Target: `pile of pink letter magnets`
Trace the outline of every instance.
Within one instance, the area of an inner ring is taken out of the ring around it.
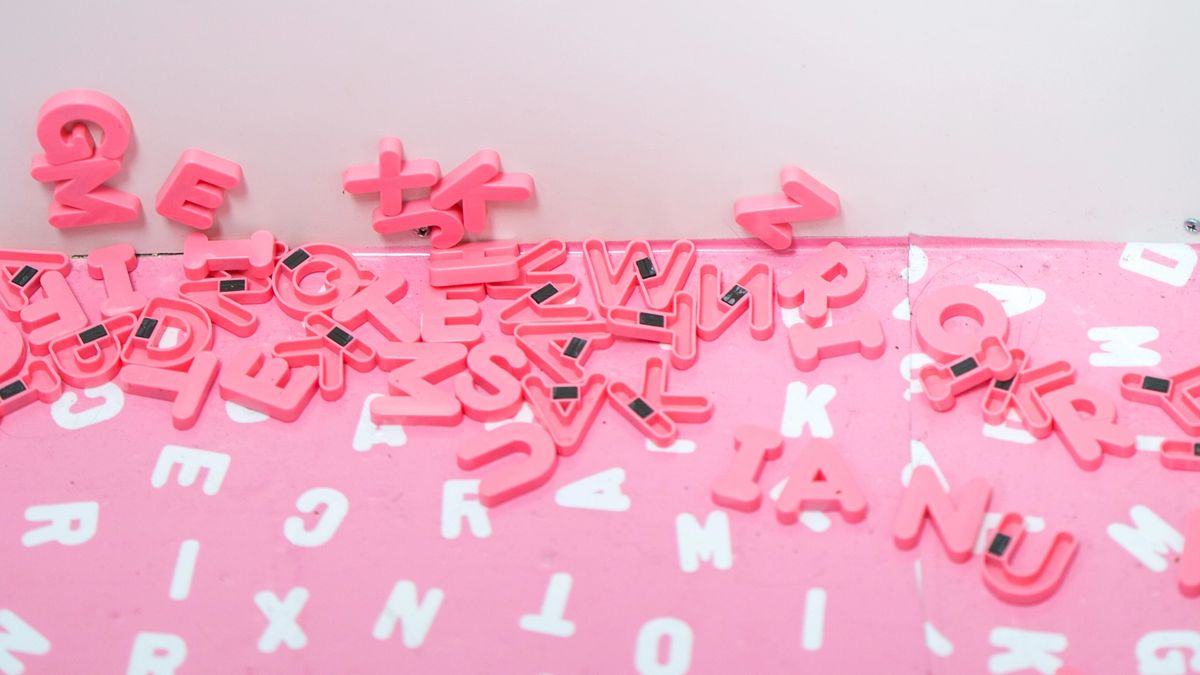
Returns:
[[[72,267],[67,255],[43,251],[0,249],[0,418],[34,401],[53,402],[67,385],[84,388],[114,381],[127,393],[168,400],[174,427],[192,428],[215,385],[221,398],[289,423],[300,417],[316,394],[331,402],[343,396],[348,372],[387,371],[388,394],[372,399],[369,413],[376,424],[458,425],[464,416],[486,423],[508,419],[528,403],[536,421],[505,424],[463,439],[455,451],[462,470],[482,469],[479,499],[492,508],[547,483],[561,458],[576,454],[605,402],[652,443],[668,447],[678,439],[678,425],[710,420],[713,401],[672,387],[670,373],[695,366],[699,341],[715,341],[743,316],[752,337],[764,341],[774,335],[777,306],[798,309],[801,320],[786,329],[794,367],[810,372],[834,357],[880,358],[887,342],[879,316],[855,309],[829,323],[830,308],[850,308],[863,296],[869,279],[864,261],[836,241],[804,257],[790,276],[777,281],[771,264],[757,261],[735,274],[702,262],[695,294],[684,290],[698,260],[696,245],[683,239],[656,253],[646,241],[631,241],[616,258],[604,241],[584,240],[581,253],[595,306],[577,303],[584,282],[560,268],[569,254],[564,241],[463,243],[464,236],[487,228],[489,203],[528,200],[535,190],[530,175],[502,171],[498,152],[483,149],[444,175],[434,159],[406,159],[400,139],[383,138],[376,163],[346,168],[341,179],[345,192],[377,199],[372,226],[380,233],[421,229],[430,237],[427,297],[419,318],[398,309],[409,282],[399,274],[368,272],[343,246],[320,242],[288,247],[265,229],[243,239],[214,239],[195,231],[185,241],[175,296],[148,296],[134,288],[130,276],[138,261],[132,245],[99,247],[86,257],[88,275],[103,282],[107,299],[87,313],[65,280]],[[998,299],[972,286],[951,286],[924,294],[911,312],[917,343],[933,360],[917,376],[931,408],[946,413],[966,391],[984,387],[981,416],[993,424],[1015,415],[1037,439],[1056,433],[1081,470],[1096,471],[1106,455],[1130,457],[1136,437],[1118,424],[1114,398],[1075,379],[1074,367],[1062,360],[1043,364],[1007,343],[1009,321]],[[44,152],[32,159],[33,178],[54,185],[48,222],[62,228],[128,221],[140,215],[139,198],[103,185],[118,172],[133,133],[129,115],[118,102],[99,92],[76,90],[53,95],[40,110],[36,133]],[[953,499],[930,467],[920,466],[912,474],[891,530],[897,548],[912,549],[930,520],[950,560],[967,563],[993,493],[985,479],[970,480]],[[983,583],[996,597],[1013,604],[1040,603],[1059,588],[1079,549],[1074,534],[1055,532],[1040,561],[1012,561],[1026,533],[1020,512],[1006,512],[991,536],[982,563]],[[806,508],[840,512],[849,524],[864,520],[868,501],[833,442],[815,438],[803,444],[775,506],[778,522],[792,524]],[[773,249],[792,246],[791,223],[833,217],[841,209],[837,195],[796,166],[781,171],[782,193],[738,199],[734,220]],[[157,213],[198,230],[209,229],[226,193],[243,181],[238,164],[194,148],[185,150],[155,198]],[[786,441],[777,431],[744,425],[734,429],[729,468],[711,482],[711,499],[722,507],[753,513],[763,502],[758,478],[766,462],[781,458]],[[1160,406],[1187,435],[1200,437],[1200,366],[1169,377],[1130,372],[1121,379],[1122,398]],[[272,301],[297,323],[296,336],[263,346],[252,340],[221,363],[211,350],[218,332],[247,339],[260,323],[252,307]],[[640,381],[620,381],[586,368],[590,357],[619,340],[659,343],[663,348],[644,361]],[[1171,470],[1200,471],[1200,442],[1168,439],[1160,451],[1161,464]],[[1189,546],[1178,583],[1185,596],[1200,596],[1200,550]],[[505,339],[483,340],[480,304],[486,297],[504,301],[497,323]],[[368,322],[383,339],[372,344],[354,334]],[[974,331],[948,330],[949,322],[969,318]],[[1192,515],[1187,534],[1200,540],[1200,516]],[[426,198],[404,199],[410,190],[427,191]],[[86,124],[103,131],[98,143]]]

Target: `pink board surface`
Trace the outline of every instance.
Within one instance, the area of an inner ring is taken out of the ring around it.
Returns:
[[[679,424],[679,442],[659,449],[606,404],[577,452],[560,459],[548,484],[489,510],[474,501],[482,470],[459,469],[454,451],[485,425],[375,427],[367,411],[370,396],[387,393],[385,372],[347,372],[346,395],[336,402],[316,398],[294,424],[278,422],[210,397],[193,429],[175,430],[166,401],[123,395],[114,383],[26,408],[0,420],[0,667],[7,652],[30,672],[123,672],[157,646],[157,659],[179,660],[178,672],[696,672],[1056,672],[1179,672],[1200,650],[1200,605],[1176,589],[1185,514],[1200,504],[1196,473],[1164,469],[1156,453],[1162,438],[1187,439],[1161,409],[1120,399],[1119,380],[1124,372],[1176,373],[1197,364],[1196,247],[1027,243],[918,239],[846,244],[866,261],[869,283],[861,301],[831,311],[833,324],[864,311],[881,317],[888,347],[882,358],[834,357],[803,374],[791,363],[785,326],[802,320],[797,309],[778,310],[774,336],[756,341],[743,317],[714,342],[700,342],[697,364],[671,373],[671,388],[710,398],[716,411],[708,422]],[[1081,471],[1056,435],[1035,441],[1016,421],[985,426],[979,390],[963,395],[949,413],[935,413],[913,388],[916,371],[930,359],[915,353],[908,308],[933,288],[958,284],[978,286],[1001,300],[1011,321],[1009,340],[1039,366],[1061,358],[1076,366],[1078,380],[1113,396],[1120,423],[1140,436],[1133,458],[1107,456],[1097,471]],[[1026,557],[1045,546],[1049,534],[1064,528],[1079,538],[1080,550],[1059,592],[1042,604],[1019,608],[996,599],[982,583],[984,535],[968,563],[952,564],[929,526],[916,550],[901,551],[892,542],[892,525],[907,478],[916,465],[929,465],[955,491],[977,476],[994,488],[985,528],[1011,510],[1026,516]],[[806,512],[791,526],[777,521],[773,503],[804,439],[830,438],[867,499],[866,520],[852,525],[835,513]],[[749,514],[715,505],[709,488],[734,460],[734,428],[745,423],[778,430],[789,440],[781,458],[765,463],[763,507]],[[825,243],[801,240],[793,252],[715,243],[699,245],[698,262],[715,264],[729,280],[764,260],[782,281]],[[376,273],[399,272],[410,282],[398,309],[416,322],[429,289],[425,253],[406,250],[357,252],[361,265]],[[620,339],[588,360],[586,370],[637,385],[646,356],[668,353],[652,343]],[[270,303],[250,306],[262,324],[249,339],[218,331],[214,350],[223,360],[242,346],[304,335],[301,324]],[[148,295],[170,295],[184,276],[180,257],[140,258],[132,285]],[[95,322],[105,291],[77,259],[68,280]],[[63,542],[38,531],[56,514],[82,518]],[[509,301],[485,300],[484,340],[505,341],[495,316]],[[587,287],[576,302],[595,306],[577,247],[564,266]],[[207,462],[190,483],[175,460]],[[366,325],[360,337],[382,340]],[[696,293],[695,272],[684,289]]]

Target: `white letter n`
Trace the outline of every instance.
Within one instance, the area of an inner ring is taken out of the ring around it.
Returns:
[[[24,664],[12,654],[19,653],[35,655],[44,655],[50,651],[51,643],[35,629],[10,610],[0,608],[0,671],[8,675],[17,675],[24,672]]]
[[[417,586],[411,580],[401,580],[395,584],[373,628],[372,635],[376,640],[386,640],[393,635],[397,623],[402,622],[402,637],[405,647],[412,649],[422,645],[444,598],[444,592],[438,588],[429,588],[423,600],[419,599]]]

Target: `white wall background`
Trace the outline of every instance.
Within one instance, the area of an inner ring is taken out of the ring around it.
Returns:
[[[538,203],[495,210],[493,235],[520,238],[730,237],[740,234],[730,215],[735,197],[777,190],[777,170],[787,162],[801,165],[842,194],[844,217],[805,230],[824,235],[954,234],[979,236],[1184,241],[1183,218],[1200,215],[1200,3],[1195,0],[964,2],[960,0],[731,2],[727,0],[563,2],[251,0],[65,2],[60,0],[9,0],[0,14],[0,92],[0,246],[62,247],[80,253],[97,244],[129,239],[143,251],[177,251],[188,229],[153,214],[153,197],[183,148],[194,145],[242,163],[247,182],[220,214],[224,236],[268,226],[289,241],[324,239],[359,245],[383,241],[370,228],[370,203],[342,194],[338,175],[345,166],[373,159],[378,136],[399,135],[412,156],[436,158],[446,171],[480,147],[497,148],[507,168],[535,175]],[[54,91],[78,87],[98,88],[121,100],[134,118],[136,143],[115,186],[138,194],[149,212],[142,223],[60,232],[45,223],[50,191],[28,176],[37,108]]]

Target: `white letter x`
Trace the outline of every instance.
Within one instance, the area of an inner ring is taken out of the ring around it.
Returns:
[[[309,596],[309,591],[302,587],[295,587],[290,590],[282,601],[270,590],[259,591],[255,596],[254,601],[269,623],[258,641],[258,650],[263,653],[273,653],[281,643],[286,644],[292,650],[300,650],[307,645],[306,635],[296,622],[296,618],[304,606]]]

